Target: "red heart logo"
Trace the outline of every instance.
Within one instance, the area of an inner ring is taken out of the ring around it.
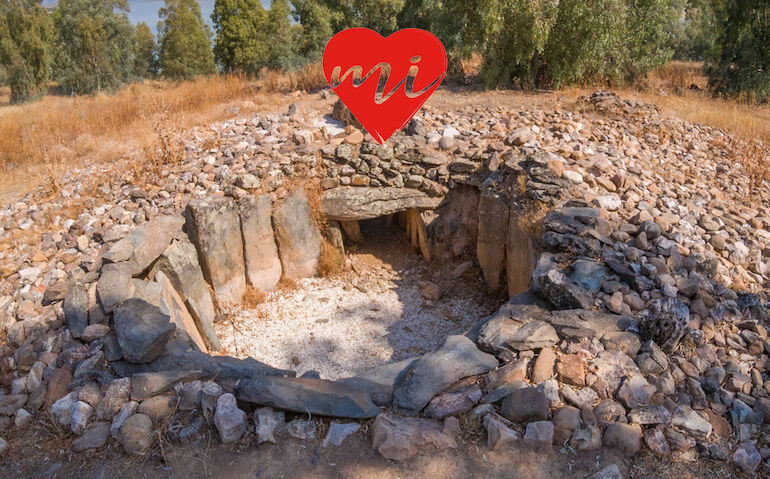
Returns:
[[[351,112],[375,139],[382,144],[396,131],[404,127],[440,84],[446,74],[447,60],[445,49],[438,38],[425,30],[411,28],[400,30],[385,38],[376,32],[366,28],[350,28],[337,33],[326,45],[323,56],[323,70],[328,83]],[[414,77],[412,82],[406,81],[410,71]],[[384,82],[384,90],[380,85],[379,92],[377,86]]]

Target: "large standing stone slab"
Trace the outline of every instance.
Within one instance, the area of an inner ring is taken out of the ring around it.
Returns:
[[[379,412],[379,408],[374,404],[366,391],[348,384],[313,378],[283,378],[268,376],[250,378],[240,383],[237,389],[236,394],[239,400],[296,412],[316,414],[324,416],[354,418],[368,418],[376,416]]]
[[[195,247],[187,238],[183,237],[168,247],[155,264],[153,275],[162,272],[168,279],[173,287],[184,300],[185,305],[196,323],[199,332],[209,348],[215,350],[219,349],[218,339],[213,324],[216,316],[214,305],[202,272]]]
[[[394,390],[393,401],[394,406],[397,410],[410,414],[416,414],[425,407],[436,394],[443,391],[459,379],[484,373],[498,366],[498,361],[494,356],[478,350],[473,342],[465,336],[449,336],[440,350],[425,355],[416,361],[413,366],[409,369]]]
[[[321,208],[326,217],[332,220],[361,220],[370,219],[412,209],[434,209],[439,206],[443,198],[439,197],[432,197],[417,189],[391,187],[375,188],[339,187],[324,191],[321,201]]]
[[[523,218],[511,211],[509,215],[509,221],[506,240],[506,271],[508,291],[510,297],[523,293],[529,290],[530,284],[536,261],[535,250],[526,224]]]
[[[168,315],[162,313],[159,308],[137,298],[132,298],[121,303],[114,313],[114,327],[120,347],[126,360],[136,363],[148,363],[159,357],[163,352],[167,343],[175,328]]]
[[[273,214],[273,223],[284,275],[288,278],[294,279],[312,276],[315,272],[316,267],[321,251],[321,235],[313,219],[311,208],[303,191],[295,191],[287,197],[283,204],[277,206]]]
[[[506,201],[502,196],[492,191],[484,190],[480,196],[479,207],[479,225],[477,247],[477,257],[488,286],[492,291],[496,291],[500,288],[505,267],[506,239],[508,227],[509,209]]]
[[[160,306],[162,312],[169,315],[172,322],[180,329],[186,332],[189,337],[198,348],[204,352],[209,352],[209,349],[218,349],[219,345],[218,338],[212,328],[211,332],[199,327],[201,321],[196,321],[189,312],[183,301],[167,277],[162,272],[158,271],[155,276],[156,280],[162,287]]]
[[[247,196],[240,198],[238,202],[243,240],[246,271],[246,278],[251,285],[259,290],[266,291],[274,289],[281,277],[282,270],[271,222],[272,204],[269,195]]]
[[[238,211],[235,202],[229,197],[210,197],[203,199],[194,199],[189,202],[186,212],[188,233],[197,250],[204,276],[212,287],[221,306],[235,305],[240,302],[245,291],[245,267],[243,255],[243,245]]]

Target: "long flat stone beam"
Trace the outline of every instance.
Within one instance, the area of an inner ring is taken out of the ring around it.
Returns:
[[[373,188],[344,186],[327,190],[322,194],[321,209],[328,219],[346,221],[370,219],[410,209],[435,209],[443,201],[443,197],[432,197],[417,189],[389,187],[377,187]]]

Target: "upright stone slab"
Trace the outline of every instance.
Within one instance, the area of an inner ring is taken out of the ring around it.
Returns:
[[[495,192],[486,190],[481,193],[479,204],[479,226],[477,246],[477,257],[488,286],[492,291],[497,291],[501,286],[505,264],[506,238],[508,223],[509,209],[503,197]]]
[[[347,238],[351,241],[355,243],[359,243],[363,242],[363,237],[360,228],[360,223],[356,220],[352,220],[350,221],[340,221],[339,223],[344,231]]]
[[[268,195],[244,196],[238,200],[246,270],[246,277],[249,283],[258,290],[267,291],[274,289],[281,277],[282,269],[271,223],[272,203]]]
[[[205,331],[201,332],[198,328],[196,322],[189,313],[183,301],[165,274],[159,271],[155,275],[156,281],[161,285],[162,289],[160,306],[161,312],[170,316],[172,324],[173,323],[180,329],[186,332],[195,345],[203,352],[209,352],[209,342],[212,340],[207,337],[204,339]],[[212,339],[216,346],[218,346],[218,341],[215,333]]]
[[[509,298],[529,290],[532,275],[535,265],[535,256],[531,239],[520,216],[513,212],[509,212],[509,219],[506,242],[506,272]]]
[[[186,237],[182,237],[167,248],[153,267],[152,278],[160,271],[165,275],[182,298],[188,311],[195,321],[199,331],[210,349],[219,350],[218,340],[213,325],[215,318],[215,309],[198,260],[198,256],[194,246]]]
[[[209,197],[202,199],[194,199],[189,202],[186,212],[188,233],[197,250],[204,276],[211,285],[221,306],[235,305],[240,302],[245,291],[245,269],[240,221],[236,204],[230,197]]]
[[[321,235],[313,219],[311,209],[303,191],[295,191],[280,205],[273,211],[273,224],[284,274],[288,278],[294,279],[312,276],[314,274],[321,250]]]

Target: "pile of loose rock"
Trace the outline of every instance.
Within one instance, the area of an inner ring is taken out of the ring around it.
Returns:
[[[473,107],[455,111],[427,111],[384,146],[366,140],[361,132],[315,112],[265,116],[216,124],[210,131],[192,131],[184,164],[167,166],[141,185],[114,166],[73,172],[51,202],[38,191],[0,211],[0,326],[8,341],[0,350],[0,431],[23,426],[44,411],[75,436],[73,451],[100,448],[112,437],[130,453],[144,454],[153,444],[153,430],[163,427],[174,440],[189,444],[215,428],[223,442],[275,442],[280,432],[306,441],[318,435],[316,420],[287,418],[285,412],[333,418],[323,443],[339,445],[361,425],[337,420],[375,420],[370,430],[373,448],[388,459],[405,460],[422,450],[456,447],[459,432],[483,432],[489,449],[519,441],[589,451],[612,447],[631,458],[645,446],[655,454],[728,461],[749,472],[770,470],[770,356],[765,301],[770,235],[765,186],[756,192],[740,166],[726,160],[733,152],[724,132],[662,116],[656,109],[600,92],[582,101],[581,111],[536,111]],[[414,244],[429,261],[469,260],[481,269],[487,286],[510,300],[462,336],[450,336],[439,350],[337,382],[211,353],[219,347],[212,324],[242,299],[247,286],[269,291],[282,279],[314,275],[324,241],[316,219],[328,220],[328,242],[344,250],[344,238],[356,236],[358,220],[395,214]],[[297,184],[318,185],[318,206]],[[753,190],[756,202],[743,201]]]

